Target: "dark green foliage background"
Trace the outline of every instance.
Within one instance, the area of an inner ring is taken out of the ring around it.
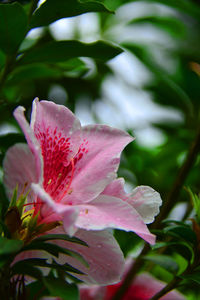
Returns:
[[[184,121],[180,124],[164,121],[156,122],[153,126],[160,129],[165,137],[165,142],[154,148],[142,147],[136,140],[125,149],[118,175],[124,176],[126,181],[138,185],[148,185],[160,192],[161,196],[165,200],[176,178],[182,162],[181,158],[186,155],[200,128],[200,2],[193,0],[163,0],[129,1],[124,0],[86,1],[72,0],[60,1],[48,0],[36,10],[37,1],[1,1],[0,10],[0,127],[6,123],[17,126],[12,114],[14,108],[20,104],[30,111],[32,100],[36,97],[47,100],[50,88],[55,84],[60,86],[67,92],[68,98],[65,105],[74,111],[78,99],[83,96],[89,99],[89,106],[97,99],[102,99],[102,84],[107,76],[114,75],[107,62],[124,51],[128,51],[138,58],[152,74],[152,80],[141,89],[151,92],[154,101],[164,107],[169,106],[177,109],[182,113]],[[159,49],[160,45],[131,41],[121,44],[117,44],[105,33],[112,29],[112,20],[114,12],[126,3],[142,2],[146,5],[160,4],[172,9],[174,13],[167,17],[155,15],[144,16],[125,21],[126,27],[149,25],[153,26],[171,37],[174,42],[174,47],[164,49],[177,67],[173,74],[167,71],[157,60],[156,56],[152,54],[153,47]],[[50,31],[48,25],[55,21],[65,17],[73,17],[94,11],[98,16],[101,40],[89,44],[81,42],[79,31],[74,34],[74,40],[56,41]],[[177,273],[181,264],[190,259],[190,250],[186,249],[189,244],[194,246],[197,240],[191,240],[191,227],[184,222],[175,232],[179,239],[187,245],[180,250],[176,244],[170,244],[166,251],[167,255],[164,266],[159,256],[147,257],[146,261],[150,261],[158,265],[151,270],[154,274],[167,281],[171,278],[170,273]],[[115,234],[125,255],[141,242],[134,234],[117,231]],[[189,186],[193,192],[199,193],[199,174],[200,160],[198,156],[184,183],[185,186]],[[11,145],[25,140],[22,134],[0,135],[0,157],[1,165],[6,151]],[[195,276],[185,278],[189,283],[182,289],[189,299],[199,299],[199,273]],[[188,214],[192,209],[188,194],[183,188],[180,195],[174,200],[174,204],[181,202],[185,202],[188,208]],[[0,210],[2,215],[8,205],[1,180],[0,193]],[[31,28],[43,27],[42,35],[34,39],[26,37]],[[88,57],[93,60],[96,70],[92,76],[87,76],[90,67],[82,57]],[[64,287],[61,282],[56,282],[54,291],[48,290],[53,296],[59,289],[61,298]],[[173,228],[157,233],[162,242],[169,232],[174,237]],[[69,292],[73,293],[72,299],[77,299],[78,295],[74,286],[70,286]],[[51,278],[46,278],[46,288],[51,285]],[[134,131],[134,127],[130,127],[130,132]],[[170,272],[166,274],[163,267]],[[193,281],[192,289],[189,279]],[[183,231],[185,236],[181,237]]]

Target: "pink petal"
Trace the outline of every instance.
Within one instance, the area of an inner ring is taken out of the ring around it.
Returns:
[[[155,244],[155,236],[149,232],[147,227],[138,213],[134,208],[124,201],[118,198],[110,196],[105,195],[101,195],[92,201],[88,204],[83,205],[79,205],[80,209],[80,214],[76,221],[76,226],[83,229],[92,230],[101,230],[107,228],[112,228],[121,229],[127,231],[133,231],[145,240],[151,244]]]
[[[123,300],[148,300],[152,297],[163,288],[166,284],[160,281],[146,273],[138,275],[127,291],[123,297]],[[95,285],[91,286],[87,285],[80,285],[79,289],[80,291],[80,300],[112,300],[117,291],[121,285],[122,281],[117,284],[108,286],[99,286]],[[184,300],[186,299],[183,295],[176,291],[172,291],[159,299],[166,300]]]
[[[143,220],[146,224],[150,223],[154,221],[154,217],[159,213],[159,208],[162,203],[161,199],[160,194],[150,187],[146,186],[140,186],[136,188],[131,192],[133,193],[127,194],[124,190],[124,179],[123,181],[122,177],[111,182],[105,189],[102,194],[114,196],[119,198],[127,202],[128,203],[139,213]]]
[[[114,180],[110,183],[110,184],[106,186],[106,187],[102,193],[103,194],[112,196],[117,197],[123,200],[125,200],[127,199],[127,195],[124,190],[124,182],[125,184],[124,178],[119,178]]]
[[[154,221],[154,217],[159,214],[159,208],[162,203],[161,199],[160,194],[150,187],[146,186],[139,186],[133,190],[131,194],[129,194],[127,201],[131,206],[135,208],[142,217],[142,218],[146,224],[152,223]]]
[[[33,107],[31,121],[31,126],[42,150],[42,155],[44,163],[44,178],[43,185],[45,189],[58,203],[63,196],[63,191],[71,180],[72,174],[71,158],[77,153],[81,142],[81,126],[79,121],[71,111],[64,106],[55,104],[54,102],[44,101],[39,102],[37,98],[33,103]]]
[[[80,300],[103,300],[105,297],[106,290],[106,286],[91,285],[89,286],[80,284],[79,288],[80,294]]]
[[[142,274],[138,276],[137,276],[131,287],[130,293],[132,290],[132,294],[135,290],[138,294],[144,295],[148,295],[147,296],[146,298],[140,298],[146,300],[147,300],[154,296],[154,295],[162,289],[163,289],[166,284],[154,278],[148,274]],[[175,291],[171,291],[173,292],[170,292],[166,295],[160,298],[160,299],[165,300],[184,300],[185,298],[184,296],[179,293]],[[126,300],[126,299],[127,298],[123,299]]]
[[[32,183],[31,188],[34,192],[44,203],[41,205],[40,210],[39,222],[42,223],[47,223],[57,221],[63,221],[63,225],[65,229],[65,232],[70,235],[73,235],[77,229],[74,225],[76,219],[78,215],[78,207],[74,206],[66,205],[64,205],[54,202],[50,195],[38,184]]]
[[[71,188],[72,192],[63,199],[63,201],[70,201],[73,203],[81,203],[90,201],[96,197],[105,187],[109,183],[116,177],[116,172],[118,168],[120,160],[120,155],[125,146],[133,140],[132,137],[123,131],[104,125],[92,125],[90,126],[83,127],[83,142],[78,154],[75,158],[75,166],[74,177],[72,181]]]
[[[75,251],[82,255],[84,259],[89,263],[89,267],[87,267],[77,260],[72,257],[64,255],[60,255],[58,262],[63,264],[68,263],[74,267],[85,273],[85,275],[79,275],[73,274],[78,278],[88,283],[99,284],[109,284],[117,282],[120,280],[121,273],[123,272],[124,260],[122,252],[116,241],[113,236],[109,231],[94,231],[78,230],[75,236],[87,243],[89,247],[83,246],[78,244],[72,243],[65,241],[58,241],[55,243],[61,246]],[[62,227],[58,227],[50,233],[63,233]]]
[[[4,182],[9,198],[12,198],[13,191],[18,184],[18,197],[23,191],[24,195],[29,189],[30,191],[30,186],[32,182],[36,182],[37,178],[36,171],[35,161],[34,157],[29,148],[26,144],[17,144],[9,148],[5,156],[3,164],[4,174]],[[33,193],[29,193],[30,202],[34,202],[35,197]]]
[[[43,162],[41,154],[41,150],[38,142],[33,132],[25,118],[24,113],[25,109],[23,108],[25,107],[19,106],[15,109],[14,114],[14,115],[20,126],[23,131],[27,141],[30,148],[35,157],[35,161],[37,173],[37,178],[39,182],[42,182],[43,178]]]

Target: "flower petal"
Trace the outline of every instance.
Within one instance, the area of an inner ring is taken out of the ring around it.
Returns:
[[[125,146],[133,140],[133,138],[125,132],[105,125],[92,125],[83,127],[83,142],[79,151],[77,158],[75,156],[75,164],[74,177],[71,186],[72,193],[63,198],[63,202],[70,201],[73,203],[82,203],[90,201],[100,194],[108,183],[110,183],[116,176],[116,172],[119,165],[121,152]]]
[[[165,287],[166,284],[154,278],[148,274],[145,274],[145,273],[136,277],[136,278],[133,283],[129,292],[129,295],[132,295],[133,291],[137,295],[139,299],[143,294],[143,298],[141,299],[149,299],[155,295],[158,292]],[[184,300],[185,298],[184,296],[179,293],[175,291],[171,291],[166,295],[160,298],[160,299],[165,300]],[[147,296],[145,297],[144,296],[145,294]]]
[[[148,186],[140,186],[136,188],[131,192],[133,193],[127,194],[124,190],[124,180],[122,177],[111,182],[105,189],[102,194],[114,196],[119,198],[125,201],[131,205],[140,215],[145,223],[148,224],[154,221],[154,217],[159,213],[159,208],[162,203],[162,201],[159,193],[155,191],[155,190]]]
[[[131,194],[129,194],[127,201],[131,206],[135,208],[142,217],[142,218],[146,224],[152,223],[154,221],[154,217],[159,213],[159,207],[161,206],[162,202],[161,198],[159,193],[154,190],[153,188],[146,186],[138,186],[133,190]]]
[[[54,202],[50,195],[38,184],[32,183],[31,188],[34,192],[44,203],[40,206],[40,210],[39,221],[42,223],[47,223],[57,221],[63,221],[63,225],[65,229],[65,232],[70,235],[73,235],[77,229],[74,224],[75,224],[75,221],[78,216],[78,207],[76,206],[64,205]]]
[[[14,114],[14,115],[20,126],[23,131],[29,146],[31,150],[35,157],[35,161],[37,173],[37,179],[41,184],[43,180],[43,162],[41,154],[41,149],[37,140],[33,132],[25,118],[24,114],[25,108],[21,106],[19,106],[15,109]]]
[[[30,188],[31,183],[37,180],[35,161],[34,157],[29,148],[28,145],[18,143],[7,150],[3,163],[4,173],[4,182],[8,196],[11,199],[13,191],[18,184],[18,197],[23,191],[24,195]],[[35,197],[33,193],[29,192],[29,199],[31,198],[30,202],[34,202]]]
[[[78,230],[75,236],[82,240],[86,242],[89,247],[83,246],[79,244],[67,242],[68,241],[56,241],[56,245],[57,244],[68,249],[74,250],[80,254],[89,264],[89,268],[84,265],[79,261],[72,257],[64,255],[60,255],[57,261],[62,264],[67,263],[71,264],[71,265],[84,273],[85,275],[73,275],[88,283],[99,284],[109,284],[114,283],[119,281],[124,267],[124,261],[123,254],[121,250],[113,236],[109,231],[94,231]],[[51,233],[62,233],[62,227],[57,227],[59,228],[54,229]]]
[[[62,198],[64,189],[71,180],[73,170],[70,161],[77,153],[81,142],[81,126],[79,121],[71,111],[64,106],[55,104],[55,103],[48,101],[39,101],[36,99],[33,103],[31,122],[31,126],[42,150],[42,155],[44,163],[44,179],[43,184],[44,188],[54,199]]]
[[[124,201],[118,198],[110,196],[104,195],[100,195],[94,200],[87,204],[83,205],[79,205],[80,211],[79,216],[76,221],[76,226],[83,229],[92,230],[102,230],[106,228],[112,228],[121,229],[127,231],[133,231],[146,241],[151,244],[155,244],[155,236],[149,232],[147,227],[138,213],[134,208]]]

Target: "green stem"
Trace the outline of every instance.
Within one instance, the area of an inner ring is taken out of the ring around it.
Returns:
[[[150,248],[148,244],[145,244],[145,245],[141,253],[138,257],[136,261],[133,263],[131,268],[130,269],[121,285],[112,299],[113,300],[121,300],[123,296],[126,292],[137,274],[141,268],[143,264],[143,256],[147,254]]]
[[[161,297],[165,295],[172,290],[178,286],[178,285],[182,280],[182,279],[178,277],[174,277],[174,279],[170,282],[160,291],[151,298],[149,299],[152,300],[157,300],[161,298]]]

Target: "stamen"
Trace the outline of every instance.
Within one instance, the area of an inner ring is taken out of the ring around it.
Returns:
[[[25,190],[28,185],[28,182],[25,182],[22,190],[19,196],[20,197],[25,194]]]
[[[44,203],[40,202],[35,203],[37,202],[31,202],[33,203],[28,203],[23,205],[23,207],[30,205],[34,205],[35,206],[39,204],[43,205],[42,204]]]

